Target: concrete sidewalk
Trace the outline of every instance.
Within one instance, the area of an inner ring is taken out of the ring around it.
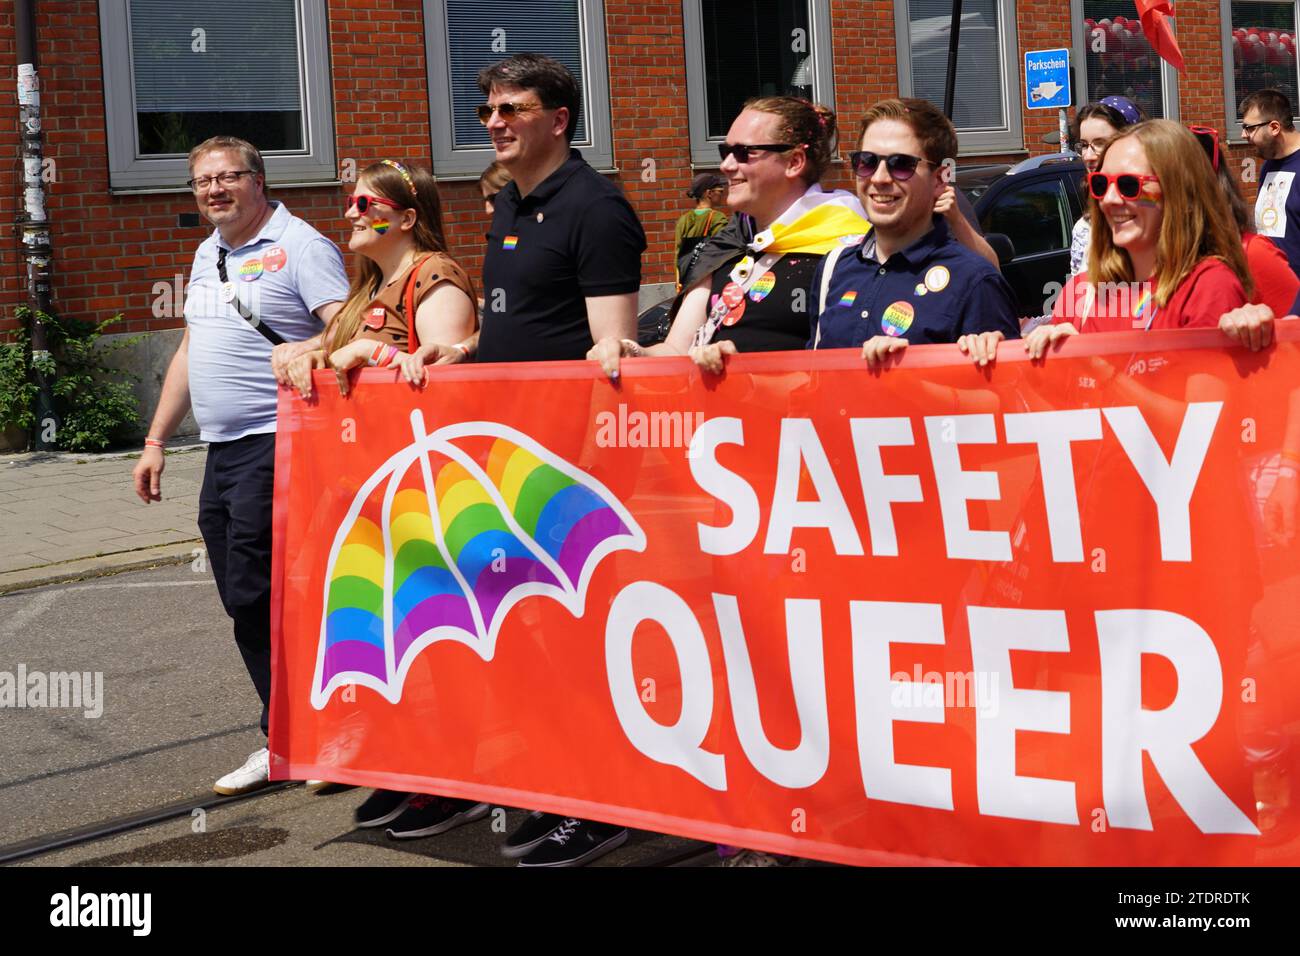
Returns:
[[[191,560],[195,548],[201,547],[196,521],[198,500],[206,457],[206,445],[193,443],[168,450],[162,484],[163,501],[146,505],[134,493],[131,475],[139,454],[30,453],[0,456],[0,593],[38,585]]]

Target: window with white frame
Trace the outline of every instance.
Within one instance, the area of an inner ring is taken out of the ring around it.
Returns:
[[[1290,99],[1293,111],[1300,110],[1298,102],[1297,37],[1297,2],[1289,0],[1221,0],[1221,18],[1224,48],[1224,73],[1227,128],[1234,139],[1241,137],[1239,105],[1250,94],[1268,88],[1278,89]]]
[[[683,7],[686,45],[689,119],[693,163],[704,166],[718,166],[717,144],[722,142],[746,100],[756,96],[787,95],[801,96],[834,108],[829,21],[829,0],[685,0]]]
[[[114,190],[185,188],[188,150],[213,135],[233,135],[250,141],[263,152],[271,185],[336,181],[325,0],[224,0],[220,7],[193,8],[170,0],[99,0],[111,185]]]
[[[1018,47],[1014,0],[964,0],[961,17],[952,120],[957,129],[962,153],[972,153],[1023,149],[1019,89]],[[944,104],[952,15],[952,0],[895,0],[900,95],[925,99],[941,108]]]
[[[1080,87],[1075,97],[1077,103],[1095,102],[1112,95],[1122,95],[1133,101],[1147,118],[1178,118],[1177,72],[1158,56],[1143,33],[1134,0],[1072,0],[1072,9],[1076,30],[1076,61],[1083,64],[1082,73],[1076,73]]]
[[[485,99],[476,82],[481,69],[517,53],[535,53],[552,57],[568,68],[577,81],[581,97],[577,129],[572,143],[590,164],[600,169],[612,168],[613,160],[609,108],[603,0],[531,0],[526,4],[505,4],[492,0],[424,0],[434,172],[441,178],[477,177],[493,160],[494,153],[486,130],[475,113]]]

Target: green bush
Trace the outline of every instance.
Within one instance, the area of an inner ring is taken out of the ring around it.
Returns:
[[[39,312],[51,355],[39,363],[39,369],[51,382],[56,414],[60,423],[52,438],[59,449],[73,451],[97,451],[127,437],[128,431],[140,423],[138,404],[131,387],[137,376],[108,366],[107,360],[113,353],[136,344],[144,338],[143,334],[106,343],[100,341],[108,329],[122,320],[121,314],[98,323],[58,318]],[[41,425],[35,421],[33,406],[37,391],[33,374],[38,364],[32,357],[29,325],[32,313],[28,307],[18,307],[14,314],[21,324],[8,342],[0,343],[0,428],[14,426],[31,432]]]

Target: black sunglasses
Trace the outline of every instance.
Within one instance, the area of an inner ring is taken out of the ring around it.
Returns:
[[[734,156],[738,163],[743,164],[750,162],[750,151],[763,151],[779,153],[788,151],[795,148],[794,144],[734,144],[719,143],[718,148],[721,159],[724,163],[729,156]]]
[[[895,181],[908,181],[914,176],[919,164],[924,163],[934,164],[925,159],[901,153],[891,154],[887,156],[868,151],[854,151],[849,154],[850,164],[856,175],[861,178],[869,178],[874,175],[883,160],[889,174]]]

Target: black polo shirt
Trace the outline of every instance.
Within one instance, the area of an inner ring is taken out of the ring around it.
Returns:
[[[647,245],[640,221],[619,188],[594,170],[572,149],[569,159],[526,197],[520,197],[516,182],[511,182],[498,194],[483,267],[484,315],[477,356],[479,362],[500,362],[583,359],[593,344],[584,298],[637,292],[641,281],[641,256]]]

